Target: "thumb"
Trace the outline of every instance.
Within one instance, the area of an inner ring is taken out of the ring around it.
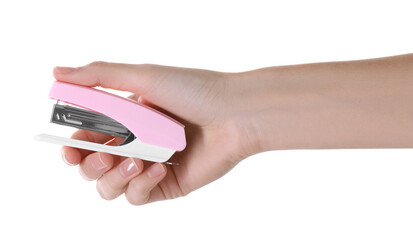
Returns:
[[[134,92],[138,94],[144,93],[151,83],[150,75],[143,65],[138,65],[114,63],[102,62],[94,62],[84,66],[75,68],[65,67],[54,67],[53,73],[56,80],[80,85],[93,87],[98,86],[124,91]]]

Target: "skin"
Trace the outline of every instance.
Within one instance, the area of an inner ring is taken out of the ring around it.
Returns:
[[[221,177],[248,156],[264,151],[286,149],[372,148],[408,148],[413,146],[413,54],[359,61],[320,63],[266,68],[240,73],[225,73],[206,70],[181,68],[145,64],[137,65],[97,62],[79,68],[57,67],[53,70],[56,80],[92,87],[98,86],[135,93],[131,98],[167,114],[185,124],[187,146],[184,151],[175,153],[169,161],[180,163],[174,166],[66,147],[62,148],[62,157],[69,165],[79,165],[80,174],[87,180],[96,180],[97,190],[103,199],[111,200],[123,194],[131,204],[137,205],[184,196],[197,189]],[[121,143],[122,139],[79,129],[71,136],[76,139],[116,145]]]

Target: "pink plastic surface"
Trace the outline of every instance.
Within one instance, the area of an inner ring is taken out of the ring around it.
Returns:
[[[185,132],[182,124],[171,118],[147,106],[140,104],[135,101],[118,96],[107,92],[92,88],[61,82],[54,82],[49,95],[51,98],[88,109],[97,112],[104,114],[114,119],[129,129],[142,142],[167,148],[182,151],[186,146]]]

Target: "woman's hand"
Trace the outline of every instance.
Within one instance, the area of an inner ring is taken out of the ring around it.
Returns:
[[[185,125],[187,146],[184,151],[175,153],[169,161],[179,163],[177,166],[143,161],[139,159],[125,158],[104,153],[88,151],[69,147],[62,147],[62,155],[66,162],[72,165],[80,165],[81,175],[88,180],[97,180],[97,190],[104,199],[111,200],[124,193],[129,202],[134,205],[139,205],[160,200],[171,199],[185,195],[213,181],[222,176],[231,169],[241,160],[255,152],[254,139],[244,119],[235,112],[240,104],[233,104],[237,102],[242,102],[242,97],[227,93],[238,87],[229,77],[237,75],[203,70],[178,68],[154,65],[135,65],[95,62],[88,65],[76,68],[56,67],[54,73],[56,80],[92,87],[96,86],[132,92],[131,98],[157,109],[176,119]],[[71,136],[76,139],[100,143],[120,144],[123,139],[84,130],[79,130]]]
[[[124,159],[104,153],[96,153],[67,147],[63,148],[63,155],[69,164],[79,164],[82,175],[88,179],[97,179],[97,189],[104,199],[112,199],[124,193],[130,202],[137,205],[182,196],[222,176],[244,158],[258,152],[281,149],[373,148],[404,148],[413,146],[413,79],[413,54],[359,61],[321,63],[267,68],[241,73],[222,73],[204,70],[177,68],[152,65],[130,65],[97,62],[80,68],[56,68],[54,73],[57,80],[89,86],[99,86],[133,92],[133,98],[166,113],[186,125],[187,149],[173,155],[171,162],[178,162],[180,166],[166,166],[162,164],[153,164],[136,159]],[[74,134],[73,138],[102,143],[120,144],[120,140],[101,134],[80,130]]]

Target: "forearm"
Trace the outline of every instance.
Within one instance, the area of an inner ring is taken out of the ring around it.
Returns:
[[[237,74],[238,86],[231,90],[243,97],[242,101],[233,104],[246,118],[241,120],[250,130],[249,136],[254,134],[253,143],[259,151],[282,149],[316,149],[339,148],[394,148],[413,147],[413,54],[400,56],[360,61],[323,63],[268,68]]]

